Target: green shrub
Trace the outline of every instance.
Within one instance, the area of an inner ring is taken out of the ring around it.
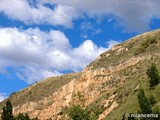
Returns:
[[[145,94],[143,89],[141,89],[137,96],[138,97],[138,101],[140,109],[142,109],[139,111],[143,114],[151,114],[152,112],[151,105],[148,99]]]
[[[134,54],[136,55],[144,52],[146,49],[147,48],[151,45],[149,44],[157,43],[156,38],[155,38],[148,36],[148,37],[143,40],[143,41],[138,47]]]
[[[90,120],[90,117],[87,111],[83,109],[78,105],[74,105],[70,107],[68,111],[68,113],[69,117],[73,120]]]
[[[28,115],[28,114],[19,113],[17,117],[15,117],[15,120],[30,120],[30,119]]]
[[[155,97],[152,95],[151,95],[149,99],[149,100],[151,104],[151,105],[155,105],[156,101]]]
[[[147,74],[150,79],[149,83],[150,81],[150,87],[152,87],[158,84],[160,80],[160,76],[157,69],[155,64],[152,64],[149,69],[148,69],[146,73],[147,73]]]
[[[12,103],[8,100],[7,99],[6,104],[3,108],[3,111],[1,117],[2,120],[15,120],[13,118],[12,107]]]
[[[7,100],[5,106],[4,105],[1,117],[2,120],[38,120],[38,118],[36,118],[30,119],[27,113],[20,113],[16,116],[17,117],[13,116],[12,109],[12,104],[10,100]]]

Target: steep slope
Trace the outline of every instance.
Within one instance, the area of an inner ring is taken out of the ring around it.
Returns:
[[[146,73],[147,68],[149,67],[151,63],[156,63],[159,70],[160,70],[160,30],[155,30],[157,31],[148,32],[130,39],[127,41],[113,47],[108,51],[102,54],[94,61],[85,68],[82,72],[65,75],[59,77],[49,78],[40,82],[34,84],[23,90],[13,94],[10,97],[14,107],[14,114],[17,114],[21,112],[26,112],[32,117],[37,117],[42,120],[51,118],[54,119],[58,119],[62,118],[64,109],[68,107],[73,104],[78,104],[85,108],[89,111],[98,112],[97,119],[102,120],[100,119],[112,120],[117,119],[117,120],[121,119],[124,113],[135,113],[139,109],[137,99],[137,93],[138,89],[143,88],[147,92],[147,96],[150,96],[151,92],[155,96],[157,101],[160,101],[160,96],[158,92],[160,89],[160,84],[154,89],[150,90],[148,80]],[[1,109],[4,104],[4,100],[0,105]]]

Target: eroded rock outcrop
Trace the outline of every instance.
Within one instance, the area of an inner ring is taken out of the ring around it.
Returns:
[[[118,65],[114,67],[108,66],[108,68],[100,68],[93,70],[86,68],[82,73],[80,77],[76,79],[73,79],[72,81],[65,85],[57,91],[52,94],[51,96],[47,97],[45,97],[37,102],[29,102],[25,103],[22,105],[14,107],[14,114],[23,113],[28,112],[31,117],[35,117],[38,116],[38,118],[42,120],[51,118],[52,119],[56,119],[56,118],[59,112],[60,113],[62,108],[68,106],[68,107],[72,104],[79,104],[84,107],[95,101],[100,95],[104,93],[108,92],[113,89],[108,87],[102,88],[101,89],[102,84],[106,82],[111,80],[111,76],[124,69],[130,66],[132,66],[145,59],[151,59],[149,58],[151,57],[148,56],[144,57],[140,57],[136,58],[134,57],[129,59],[123,63]],[[103,118],[105,116],[113,109],[119,105],[114,101],[111,106],[111,107],[105,110],[103,114],[100,115],[99,120]],[[79,99],[78,94],[82,94],[81,95]]]
[[[138,45],[139,40],[145,37],[149,33],[145,33],[121,44],[114,47],[109,51],[99,56],[95,61],[98,64],[91,64],[84,69],[77,77],[64,76],[64,78],[67,77],[70,79],[67,84],[63,85],[56,89],[50,94],[43,97],[39,97],[42,99],[24,102],[19,105],[18,103],[14,105],[14,114],[16,115],[19,113],[28,113],[30,117],[37,117],[41,120],[49,119],[50,118],[54,120],[61,118],[61,110],[66,107],[68,107],[74,104],[78,104],[85,108],[91,104],[98,101],[104,108],[103,112],[99,115],[98,120],[104,119],[112,110],[117,108],[120,104],[120,98],[127,96],[129,95],[124,91],[118,95],[117,87],[119,86],[123,87],[124,83],[129,80],[131,76],[127,76],[127,74],[133,74],[138,73],[140,69],[142,64],[146,62],[147,63],[160,55],[153,52],[141,55],[137,55],[135,56],[133,52],[136,51],[137,45],[134,50],[131,48],[134,44]],[[32,88],[37,86],[40,84],[35,84],[22,91],[28,92],[32,91]],[[137,84],[133,87],[133,91],[139,90],[139,82],[137,88]],[[111,60],[104,63],[108,65],[103,65],[103,61],[101,60]],[[40,83],[46,85],[49,80],[46,82],[45,80]],[[116,64],[111,64],[113,59],[117,59],[113,61],[117,61]],[[113,56],[117,56],[121,57],[121,61],[119,61],[119,58]],[[129,55],[123,59],[123,55],[127,55],[125,54]],[[99,64],[101,64],[103,67],[99,67]],[[61,77],[57,78],[61,80]],[[54,84],[54,79],[53,82]],[[19,94],[21,93],[16,93]]]

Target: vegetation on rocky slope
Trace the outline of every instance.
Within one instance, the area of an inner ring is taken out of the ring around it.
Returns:
[[[76,73],[47,79],[36,83],[25,89],[18,92],[11,94],[10,99],[12,100],[13,106],[21,105],[27,102],[32,101],[37,101],[41,100],[45,97],[52,95],[55,91],[60,90],[60,88],[68,83],[73,80],[76,79],[83,83],[91,78],[85,78],[83,74],[87,71],[94,73],[90,75],[92,77],[90,82],[88,86],[83,90],[78,92],[72,95],[72,99],[69,104],[71,105],[77,105],[81,104],[80,101],[84,104],[80,110],[85,113],[84,116],[87,114],[83,110],[87,110],[89,114],[94,113],[96,119],[102,116],[103,119],[108,120],[122,120],[124,113],[136,113],[141,110],[139,104],[137,95],[139,94],[140,89],[143,89],[146,97],[151,104],[152,111],[159,111],[159,107],[160,95],[159,93],[160,89],[160,84],[157,82],[153,82],[154,79],[150,76],[155,76],[159,74],[160,68],[160,30],[150,32],[134,37],[127,41],[115,46],[108,51],[102,54],[94,61],[85,68],[85,70],[80,73]],[[92,91],[101,93],[94,98],[87,98],[88,96]],[[152,63],[156,64],[156,70],[152,64]],[[0,105],[2,109],[3,104],[4,106],[4,101]],[[51,100],[51,103],[47,105],[50,106],[54,101]],[[85,86],[84,84],[80,84],[79,86]],[[79,98],[80,95],[77,93],[81,93],[81,97]],[[149,73],[153,71],[153,75]],[[60,115],[64,115],[60,111]],[[41,105],[42,110],[44,105]],[[75,103],[74,100],[78,100]],[[155,80],[157,80],[157,76]]]
[[[16,116],[13,116],[13,110],[11,101],[7,100],[5,106],[3,106],[3,110],[1,115],[1,119],[4,120],[38,120],[38,118],[33,118],[31,119],[28,115],[27,113],[20,113]]]
[[[22,104],[30,101],[34,102],[35,100],[36,102],[44,98],[45,97],[52,95],[53,93],[66,84],[72,80],[76,78],[81,74],[79,73],[71,73],[73,74],[68,74],[56,77],[51,77],[46,79],[39,82],[37,82],[22,90],[17,92],[12,93],[9,98],[10,100],[11,98],[13,106],[21,105]],[[4,105],[6,101],[4,101],[4,102],[0,104],[0,109]],[[52,100],[51,103],[49,104],[52,104]]]
[[[131,40],[129,44],[126,44],[127,47],[131,46],[130,49],[132,51],[128,51],[126,54],[134,55],[135,57],[142,56],[150,56],[150,59],[144,59],[144,61],[138,63],[133,66],[122,71],[120,74],[123,74],[128,77],[127,78],[123,85],[119,85],[116,91],[117,91],[118,96],[117,101],[118,99],[120,100],[119,105],[119,107],[115,109],[106,116],[106,120],[116,119],[119,120],[123,114],[128,113],[136,113],[139,109],[137,96],[139,88],[140,89],[144,89],[147,97],[153,99],[150,101],[158,101],[151,107],[154,109],[159,109],[160,94],[159,93],[160,89],[160,85],[159,84],[156,86],[152,88],[151,89],[152,83],[152,78],[148,78],[147,74],[150,76],[152,76],[145,72],[148,71],[150,71],[154,68],[152,64],[152,63],[156,63],[158,70],[160,70],[160,44],[160,30],[159,30],[152,32],[142,35],[136,37]],[[156,79],[157,70],[153,71],[154,76]],[[140,46],[146,46],[142,48],[145,50],[140,50]],[[152,39],[152,41],[157,41],[155,42],[150,42],[149,38],[150,39]],[[149,68],[151,64],[152,66],[153,67]],[[139,51],[139,50],[142,52],[136,52]],[[148,41],[149,43],[145,42]],[[138,44],[135,43],[138,42]],[[155,85],[157,83],[156,81]],[[143,45],[146,44],[148,45]],[[110,56],[113,57],[115,56]],[[122,59],[124,58],[119,58]],[[116,113],[116,117],[115,115]]]
[[[133,103],[130,103],[131,106],[130,106],[129,105],[127,110],[125,107],[125,109],[127,112],[122,114],[118,117],[120,118],[114,118],[114,120],[120,120],[118,119],[125,120],[138,120],[138,118],[134,117],[134,113],[136,117],[136,114],[155,114],[151,117],[153,118],[140,118],[143,120],[159,120],[160,118],[160,107],[158,102],[156,96],[153,95],[152,90],[152,89],[156,89],[160,81],[159,71],[157,69],[155,64],[152,64],[148,69],[146,73],[147,73],[149,79],[148,80],[150,88],[149,90],[150,94],[150,95],[148,98],[144,93],[149,91],[144,91],[144,89],[134,90],[139,92],[134,96],[138,97],[133,99],[129,102],[134,102],[133,101],[137,103],[137,111],[135,110],[131,112],[128,112],[130,110],[129,107],[131,107]],[[65,114],[68,114],[71,119],[74,120],[83,120],[81,119],[88,120],[97,120],[99,116],[105,109],[103,106],[99,109],[99,108],[100,107],[96,106],[89,105],[90,109],[88,108],[84,109],[79,106],[81,105],[75,105],[71,107],[66,110],[70,112],[66,112]],[[109,119],[113,119],[113,115],[115,117],[118,115],[114,113],[115,114],[110,114],[111,117]],[[155,83],[153,88],[153,83]],[[107,116],[106,119],[108,119],[109,118]],[[91,106],[93,107],[91,110]],[[74,118],[77,117],[78,115],[78,118]],[[152,82],[149,81],[153,80],[152,81]],[[114,111],[113,109],[112,113]],[[121,115],[121,119],[120,117]],[[157,92],[158,94],[158,91]],[[99,105],[99,102],[98,103]]]

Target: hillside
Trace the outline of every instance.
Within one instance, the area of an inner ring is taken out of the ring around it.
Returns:
[[[143,88],[148,98],[151,94],[155,97],[157,101],[160,101],[160,84],[153,89],[150,89],[148,79],[146,72],[149,67],[152,63],[156,63],[158,69],[160,72],[160,30],[156,30],[151,32],[150,32],[139,35],[128,40],[127,41],[113,47],[108,51],[100,55],[96,60],[91,63],[81,72],[64,75],[57,77],[53,77],[43,80],[32,85],[18,92],[12,94],[9,98],[11,100],[14,107],[14,115],[23,112],[28,113],[32,117],[37,117],[42,120],[51,118],[52,119],[59,119],[65,116],[64,110],[68,107],[74,104],[78,104],[85,108],[89,111],[97,112],[100,113],[96,116],[98,120],[104,119],[105,120],[121,120],[124,113],[135,113],[139,108],[137,98],[137,94],[139,89]],[[1,110],[5,101],[0,103]],[[160,103],[158,102],[153,107],[157,107]]]

